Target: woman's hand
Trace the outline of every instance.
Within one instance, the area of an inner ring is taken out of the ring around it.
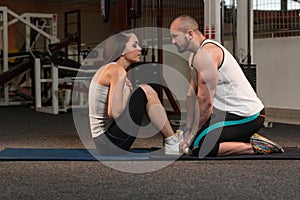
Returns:
[[[132,82],[131,84],[130,80],[126,77],[124,84],[123,91],[123,105],[126,105],[130,95],[133,89]]]
[[[128,87],[130,90],[131,92],[133,89],[133,87],[131,81],[127,78],[129,77],[126,77],[124,87]]]

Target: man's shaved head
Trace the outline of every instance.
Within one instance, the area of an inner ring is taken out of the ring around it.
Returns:
[[[199,30],[199,26],[197,22],[193,17],[186,15],[182,15],[173,20],[173,21],[170,27],[172,29],[178,31],[182,31],[180,32],[186,33],[190,30]]]

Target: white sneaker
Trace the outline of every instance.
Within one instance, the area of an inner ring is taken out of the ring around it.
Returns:
[[[183,131],[177,130],[175,135],[164,139],[164,148],[165,154],[170,155],[181,155],[181,153],[179,151],[179,145],[180,143],[183,139]]]

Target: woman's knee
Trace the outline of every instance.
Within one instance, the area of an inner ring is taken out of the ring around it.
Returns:
[[[158,98],[158,96],[156,92],[151,86],[144,84],[140,86],[143,90],[144,91],[146,96],[149,102],[150,99],[151,100],[157,100]]]

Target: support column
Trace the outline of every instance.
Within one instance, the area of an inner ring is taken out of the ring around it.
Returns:
[[[241,63],[246,63],[251,64],[251,63],[253,59],[252,54],[253,56],[253,0],[248,0],[246,1],[237,1],[237,55],[238,53],[237,58],[240,64]]]
[[[7,71],[9,69],[8,66],[8,13],[6,7],[5,8],[3,11],[3,45],[3,72]],[[7,103],[9,102],[9,89],[7,84],[5,84],[4,89],[4,102]]]
[[[287,0],[281,0],[281,11],[288,11],[288,4]]]
[[[52,113],[54,114],[58,114],[59,112],[59,104],[58,97],[59,93],[58,84],[58,66],[54,66],[52,63],[51,71],[52,83],[52,88],[51,86],[52,92],[51,90],[52,100]]]
[[[220,10],[221,8],[221,4],[220,0],[205,0],[204,3],[204,33],[205,37],[211,39],[221,42],[221,21],[220,23],[221,18],[221,14]]]
[[[34,75],[35,81],[34,80],[35,93],[35,108],[36,110],[42,107],[42,103],[41,90],[41,63],[39,58],[35,58],[34,61],[34,71],[35,77]]]
[[[121,30],[125,30],[129,29],[131,25],[130,26],[130,21],[128,13],[128,7],[129,1],[121,0],[119,0],[119,27]]]

